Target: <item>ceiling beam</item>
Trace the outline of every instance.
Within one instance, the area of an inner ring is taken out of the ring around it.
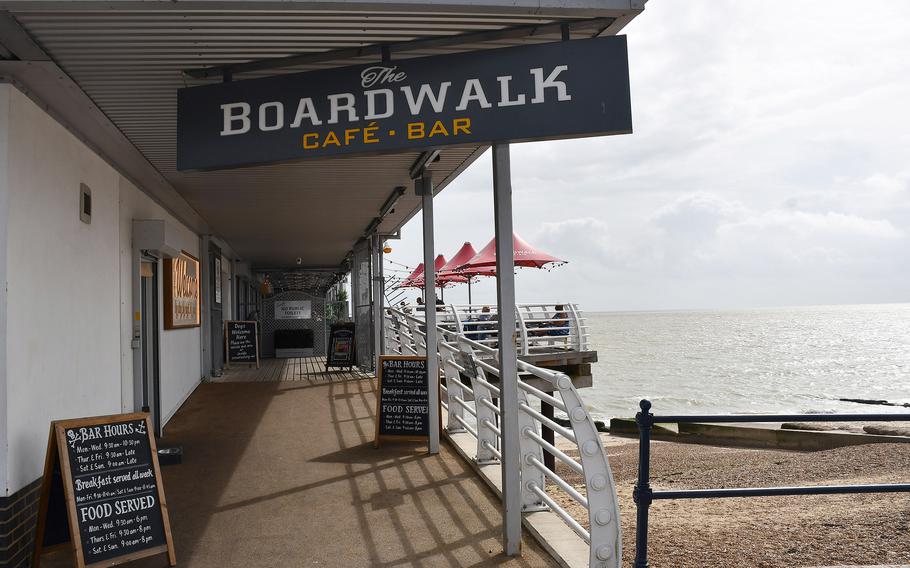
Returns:
[[[18,60],[25,61],[50,61],[50,57],[46,53],[31,37],[21,26],[17,20],[7,11],[0,11],[0,43],[15,56]]]
[[[239,73],[285,68],[289,67],[371,56],[382,58],[384,51],[392,55],[410,51],[441,48],[459,45],[519,38],[552,33],[561,33],[567,27],[569,31],[592,28],[595,36],[612,24],[616,18],[608,17],[568,20],[544,24],[521,25],[495,30],[457,34],[441,37],[426,37],[404,42],[373,44],[360,47],[326,51],[318,53],[292,55],[285,57],[256,60],[246,62],[183,70],[186,76],[197,79],[232,77]]]

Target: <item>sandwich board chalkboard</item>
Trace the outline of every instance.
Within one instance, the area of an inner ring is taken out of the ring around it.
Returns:
[[[355,328],[352,322],[339,323],[332,324],[330,329],[327,356],[326,357],[326,371],[330,367],[352,367],[355,362]]]
[[[231,320],[225,322],[225,341],[226,363],[229,367],[231,363],[244,363],[260,367],[259,356],[258,325],[256,321],[243,321]]]
[[[378,448],[382,440],[392,439],[405,440],[425,440],[429,438],[429,387],[427,361],[426,357],[410,356],[379,356],[376,422],[374,446]]]
[[[67,548],[73,551],[77,568],[111,566],[149,556],[166,553],[170,567],[177,565],[150,417],[146,412],[51,422],[39,511],[32,567],[38,568],[43,552]]]

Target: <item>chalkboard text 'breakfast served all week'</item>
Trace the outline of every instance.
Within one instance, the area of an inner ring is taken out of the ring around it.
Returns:
[[[65,433],[72,476],[72,492],[86,563],[117,557],[129,551],[155,546],[164,541],[164,531],[158,496],[157,480],[149,446],[147,422],[140,419],[126,422],[68,428]]]
[[[429,435],[429,408],[427,370],[426,359],[421,357],[385,357],[381,358],[380,365],[377,437],[389,436],[396,437],[421,438]]]

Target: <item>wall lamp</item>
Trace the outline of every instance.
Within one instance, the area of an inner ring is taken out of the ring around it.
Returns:
[[[416,179],[422,175],[427,167],[432,163],[438,160],[440,156],[440,150],[433,150],[431,151],[423,151],[409,170],[410,179]]]
[[[395,207],[401,197],[405,194],[406,188],[401,186],[399,186],[394,189],[392,193],[380,209],[379,217],[382,218],[386,217]]]

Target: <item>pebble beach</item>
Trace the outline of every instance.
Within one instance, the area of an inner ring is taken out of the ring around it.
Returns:
[[[910,564],[910,493],[870,495],[779,497],[660,501],[651,506],[648,557],[653,568],[788,568],[821,566]],[[743,487],[891,483],[910,483],[910,444],[871,444],[814,452],[745,449],[667,442],[653,442],[650,479],[654,489],[698,489]],[[623,532],[623,565],[631,567],[634,556],[635,506],[632,499],[638,461],[638,441],[604,434],[603,438],[619,493]],[[550,489],[552,496],[578,516],[582,513],[578,505],[562,491]],[[578,488],[584,487],[581,478],[565,466],[557,462],[558,474]]]

